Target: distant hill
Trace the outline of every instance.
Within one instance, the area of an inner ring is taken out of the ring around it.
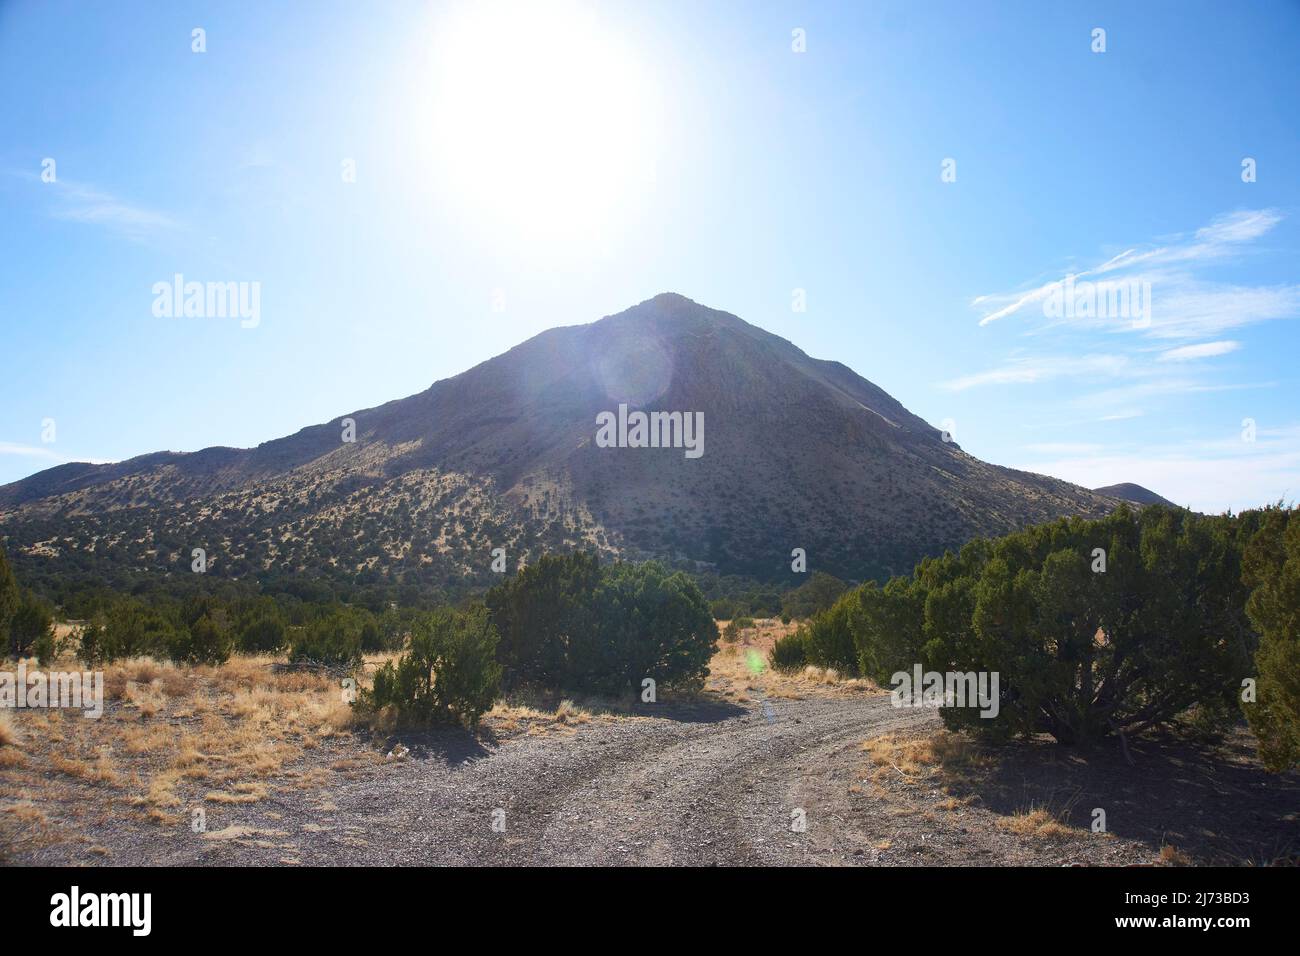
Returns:
[[[0,528],[17,563],[27,571],[103,574],[110,568],[136,575],[190,574],[191,549],[205,548],[211,574],[240,577],[320,574],[360,583],[491,581],[492,548],[505,548],[510,568],[547,550],[591,547],[611,556],[658,557],[687,566],[792,583],[791,550],[805,548],[809,567],[852,580],[905,572],[924,556],[1063,515],[1101,516],[1115,506],[1112,498],[1060,480],[992,465],[971,456],[875,385],[838,362],[813,359],[789,342],[739,319],[675,294],[664,294],[594,323],[552,329],[418,394],[340,417],[250,449],[211,448],[189,454],[161,452],[109,465],[67,464],[0,488]],[[621,402],[633,410],[704,413],[703,454],[693,458],[678,448],[599,447],[596,416],[617,411]],[[355,442],[344,441],[346,418],[355,421]]]
[[[1097,494],[1133,503],[1146,505],[1151,504],[1156,504],[1176,507],[1173,502],[1140,485],[1133,483],[1120,483],[1113,485],[1093,489]]]

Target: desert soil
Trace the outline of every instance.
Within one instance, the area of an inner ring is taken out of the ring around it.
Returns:
[[[940,725],[933,712],[894,709],[887,694],[859,692],[791,699],[751,697],[731,703],[643,705],[637,714],[505,739],[448,730],[370,742],[348,735],[324,742],[303,757],[320,768],[348,768],[321,788],[275,788],[255,803],[207,806],[207,831],[195,834],[184,817],[164,826],[137,813],[79,813],[64,835],[21,852],[9,863],[425,865],[706,864],[932,865],[937,864],[1143,864],[1165,862],[1269,862],[1294,851],[1300,782],[1262,774],[1246,754],[1219,750],[1212,758],[1182,744],[1143,742],[1135,747],[1136,768],[1108,750],[1084,760],[1046,744],[1005,752],[995,761],[973,760],[952,774],[942,766],[907,760],[907,743],[924,746]],[[1093,806],[1106,807],[1111,835],[1093,834],[1088,826]],[[863,742],[889,741],[872,759]],[[62,808],[44,808],[56,822]]]

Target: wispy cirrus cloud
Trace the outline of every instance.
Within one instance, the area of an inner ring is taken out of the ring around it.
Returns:
[[[48,185],[57,190],[51,214],[55,219],[107,227],[132,237],[178,228],[178,223],[166,214],[124,200],[106,191],[81,183],[59,181]]]
[[[1300,424],[1251,431],[1227,431],[1217,436],[1158,444],[1120,445],[1111,447],[1027,446],[1025,458],[1016,465],[1034,472],[1049,474],[1093,488],[1132,480],[1179,504],[1210,513],[1300,497]]]
[[[1198,338],[1262,321],[1300,316],[1300,284],[1248,286],[1208,280],[1198,270],[1248,252],[1251,244],[1267,235],[1283,218],[1280,212],[1270,209],[1238,211],[1222,215],[1192,233],[1149,247],[1132,247],[1094,266],[1029,288],[977,296],[970,304],[982,313],[979,323],[982,327],[1017,314],[1055,324],[1066,320],[1078,328],[1130,329],[1153,338]],[[1123,284],[1134,287],[1149,286],[1154,304],[1149,322],[1131,323],[1127,317],[1099,314],[1071,314],[1069,319],[1051,318],[1049,304],[1061,295],[1067,283],[1074,287]]]
[[[50,217],[57,220],[102,227],[133,239],[142,239],[153,235],[182,229],[181,223],[166,213],[125,199],[105,189],[87,183],[58,178],[48,183],[32,172],[10,170],[9,174],[30,183],[48,199],[47,213]]]
[[[59,461],[62,459],[46,446],[35,446],[18,443],[0,441],[0,455],[4,455],[37,458],[43,458],[49,460]]]
[[[102,464],[111,463],[113,459],[74,457],[70,458],[59,454],[47,445],[33,445],[4,441],[0,441],[0,455],[37,459],[48,461],[54,464],[61,464],[71,462],[84,462],[92,464]]]
[[[1177,347],[1160,352],[1155,359],[1160,362],[1183,362],[1219,356],[1238,350],[1241,346],[1239,342],[1231,340],[1221,340],[1192,345]]]
[[[1122,374],[1129,366],[1129,359],[1125,355],[1111,354],[1093,354],[1080,356],[1049,355],[1012,357],[997,367],[941,383],[948,391],[960,391],[979,386],[1039,383],[1069,377],[1112,377]]]

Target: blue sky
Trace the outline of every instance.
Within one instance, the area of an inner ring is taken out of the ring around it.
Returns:
[[[0,4],[0,306],[4,362],[0,390],[0,483],[66,460],[116,460],[155,450],[252,444],[426,388],[549,327],[590,321],[667,290],[728,311],[864,374],[981,458],[1093,485],[1135,480],[1183,504],[1214,511],[1300,496],[1300,69],[1300,4],[864,3],[561,3],[502,10],[433,3],[9,3]],[[259,319],[156,316],[154,287],[180,273],[186,281],[258,283]],[[1052,313],[1052,296],[1066,276],[1150,296],[1147,315]],[[1095,28],[1105,29],[1105,52],[1093,52]]]

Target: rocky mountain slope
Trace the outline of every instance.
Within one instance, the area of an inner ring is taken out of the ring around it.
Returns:
[[[1052,478],[1000,467],[975,459],[874,385],[838,362],[813,359],[784,339],[676,294],[664,294],[597,322],[549,330],[488,361],[412,396],[341,417],[251,449],[211,448],[189,454],[162,452],[108,465],[67,464],[0,488],[0,528],[17,563],[32,570],[101,573],[104,567],[149,576],[189,573],[193,547],[206,549],[209,573],[241,577],[319,574],[371,582],[442,583],[489,578],[493,548],[505,548],[510,567],[545,550],[585,547],[634,558],[655,556],[690,566],[790,582],[791,549],[805,548],[809,567],[856,579],[905,571],[924,555],[1065,514],[1100,515],[1116,505],[1115,498]],[[703,453],[694,458],[681,447],[600,447],[596,416],[629,410],[703,413]],[[355,423],[355,441],[346,441],[349,420]]]
[[[1141,505],[1155,504],[1173,507],[1173,503],[1153,491],[1135,483],[1126,482],[1094,489],[1095,493],[1124,501]]]

